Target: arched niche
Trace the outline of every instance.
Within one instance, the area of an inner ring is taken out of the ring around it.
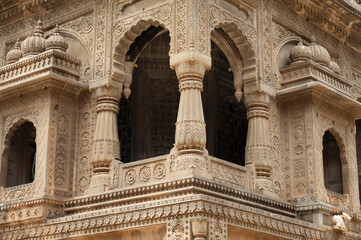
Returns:
[[[290,53],[293,48],[294,47],[298,44],[299,40],[299,38],[294,37],[290,37],[286,39],[281,43],[279,48],[277,52],[277,56],[275,61],[276,69],[281,69],[279,68],[285,67],[291,64]]]
[[[336,131],[332,129],[328,129],[330,130],[326,130],[322,138],[322,142],[323,150],[322,148],[323,160],[323,164],[324,184],[326,189],[337,193],[342,194],[347,193],[347,189],[345,187],[347,172],[347,162],[345,156],[345,150],[344,145],[342,141]]]
[[[80,76],[79,81],[83,83],[88,84],[90,80],[91,80],[93,76],[92,69],[93,69],[90,51],[89,50],[83,43],[83,41],[79,35],[70,29],[66,28],[61,28],[60,31],[62,35],[66,40],[69,46],[66,52],[73,57],[81,61],[80,72]]]
[[[3,153],[2,157],[1,170],[1,185],[5,187],[10,187],[30,183],[34,181],[35,175],[36,153],[36,129],[33,123],[27,120],[21,119],[15,124],[10,128],[5,138],[5,144]]]
[[[294,47],[298,44],[299,40],[300,39],[294,36],[293,37],[289,37],[284,40],[279,46],[277,50],[277,55],[274,61],[275,73],[278,77],[276,78],[281,79],[282,79],[282,75],[279,71],[279,69],[287,66],[291,64],[290,53],[293,48]],[[280,82],[282,80],[278,80],[279,82],[276,83],[276,86],[280,87]]]

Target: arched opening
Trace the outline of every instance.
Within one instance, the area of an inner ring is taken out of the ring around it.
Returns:
[[[324,176],[324,180],[326,189],[342,194],[343,194],[342,170],[342,165],[340,155],[340,149],[337,142],[335,138],[330,131],[326,131],[323,137],[323,158]]]
[[[212,41],[211,47],[212,67],[210,71],[206,72],[204,79],[204,91],[202,95],[203,99],[205,119],[207,126],[206,130],[207,136],[207,149],[210,155],[235,163],[242,165],[245,165],[245,149],[247,136],[248,122],[246,116],[246,110],[242,99],[240,103],[239,103],[234,95],[234,80],[233,73],[229,70],[231,66],[222,50]]]
[[[357,120],[355,123],[356,129],[356,148],[357,158],[358,172],[358,176],[359,190],[360,188],[359,194],[359,198],[361,202],[361,120]]]
[[[18,127],[14,132],[9,142],[8,151],[3,152],[8,152],[7,159],[3,155],[3,160],[7,161],[6,179],[5,184],[6,187],[10,187],[28,183],[33,182],[35,174],[36,150],[36,144],[35,140],[36,136],[36,130],[32,122],[26,121]]]
[[[125,163],[166,154],[173,148],[175,136],[175,130],[180,94],[178,90],[178,82],[176,74],[169,66],[169,58],[170,40],[169,33],[160,26],[151,26],[133,41],[126,54],[126,61],[135,62],[136,66],[133,70],[132,77],[131,94],[128,100],[123,97],[119,105],[118,126],[121,154],[121,161]],[[222,31],[217,32],[221,34],[212,41],[212,69],[205,74],[204,81],[204,91],[202,95],[207,131],[207,148],[210,155],[239,164],[244,165],[247,128],[246,110],[242,100],[240,104],[234,95],[235,91],[233,73],[228,70],[232,67],[223,50],[226,49],[228,55],[232,52],[230,59],[234,60],[236,46],[226,48],[227,43],[219,40],[226,34]],[[240,67],[239,63],[232,62],[233,66]]]
[[[147,158],[168,154],[173,146],[175,137],[175,124],[177,116],[179,99],[178,82],[177,77],[174,71],[170,69],[169,62],[170,37],[168,32],[164,32],[162,27],[156,27],[152,26],[134,41],[127,54],[127,60],[132,61],[136,61],[137,66],[133,71],[132,92],[128,100],[123,97],[120,102],[120,109],[118,117],[118,127],[121,150],[121,161],[125,163]]]

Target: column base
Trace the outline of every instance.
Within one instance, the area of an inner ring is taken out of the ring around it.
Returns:
[[[274,189],[274,186],[272,181],[268,179],[255,179],[255,188],[256,192],[270,197],[277,198],[278,196]]]
[[[170,164],[170,179],[177,179],[196,176],[204,178],[212,179],[212,176],[210,172],[210,164],[208,156],[208,152],[205,150],[203,154],[191,153],[179,154],[178,150],[173,148],[169,156],[168,160]]]
[[[111,189],[111,178],[108,173],[98,173],[93,176],[92,177],[88,188],[86,189],[85,190],[85,194],[92,194],[107,191]]]

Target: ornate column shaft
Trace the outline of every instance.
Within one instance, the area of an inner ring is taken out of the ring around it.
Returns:
[[[186,52],[171,58],[171,66],[175,69],[179,82],[180,99],[176,126],[175,145],[177,152],[177,157],[171,161],[171,171],[189,170],[191,174],[196,173],[209,178],[208,167],[207,153],[205,149],[206,141],[206,134],[201,94],[203,87],[203,77],[205,72],[210,66],[210,58],[206,56],[192,52]]]
[[[119,89],[109,86],[103,86],[95,89],[96,101],[96,108],[97,116],[94,136],[93,141],[93,148],[91,164],[93,165],[93,170],[94,174],[91,179],[91,183],[87,192],[95,192],[104,190],[107,187],[111,187],[111,177],[109,173],[112,160],[120,157],[119,141],[117,125],[117,116],[119,109],[119,103],[121,92]]]
[[[247,110],[248,126],[248,130],[246,146],[246,165],[254,165],[256,175],[255,184],[256,190],[262,193],[270,195],[274,195],[274,191],[271,176],[272,165],[271,164],[271,149],[269,135],[268,119],[269,117],[269,95],[261,91],[245,94],[245,103]]]

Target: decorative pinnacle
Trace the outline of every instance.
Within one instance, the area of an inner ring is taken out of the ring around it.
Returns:
[[[18,37],[14,46],[14,48],[19,49],[21,48],[21,43],[19,38]]]
[[[311,43],[316,43],[316,42],[315,38],[313,34],[311,34],[310,39]]]
[[[54,30],[54,33],[59,33],[59,25],[57,23]]]
[[[303,38],[299,37],[299,41],[298,46],[303,46],[304,45],[302,41],[302,39]]]
[[[34,35],[43,36],[44,33],[42,29],[42,21],[40,20],[37,21],[37,26],[36,26],[34,31]]]

